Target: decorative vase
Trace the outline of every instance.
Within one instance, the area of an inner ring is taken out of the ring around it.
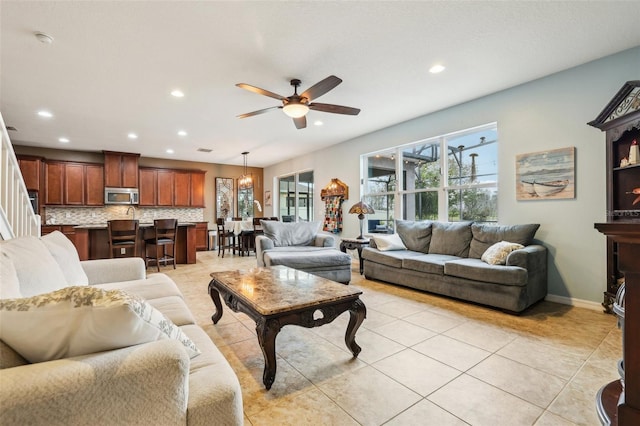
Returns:
[[[640,156],[639,147],[636,140],[633,140],[633,141],[630,147],[629,156],[629,164],[633,165],[634,164],[638,164],[639,161],[640,163]]]

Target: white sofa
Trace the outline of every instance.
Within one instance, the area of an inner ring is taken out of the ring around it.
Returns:
[[[2,282],[0,288],[0,315],[6,314],[3,306],[18,303],[27,297],[68,286],[88,285],[105,290],[119,290],[141,297],[175,324],[198,348],[200,355],[190,357],[182,342],[166,337],[140,344],[41,362],[30,363],[4,341],[0,340],[0,424],[59,425],[99,424],[192,425],[243,425],[242,395],[237,377],[227,361],[205,332],[196,324],[178,288],[170,278],[160,273],[147,274],[142,258],[109,259],[80,262],[71,242],[58,232],[40,238],[26,237],[0,242]],[[0,336],[7,336],[7,317],[1,315]],[[60,271],[66,282],[60,283]],[[24,341],[34,338],[26,334]],[[207,292],[203,286],[203,298]],[[40,330],[36,326],[34,336]]]

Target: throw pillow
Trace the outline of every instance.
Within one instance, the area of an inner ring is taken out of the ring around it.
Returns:
[[[471,228],[473,236],[470,246],[469,258],[481,258],[482,254],[492,245],[501,241],[507,241],[517,243],[526,246],[531,244],[540,224],[506,225],[478,224],[474,223]]]
[[[428,253],[432,235],[432,221],[414,221],[396,220],[396,231],[402,240],[407,249],[424,253]]]
[[[442,254],[467,258],[469,251],[469,245],[472,238],[471,227],[471,222],[432,222],[432,235],[428,254]]]
[[[28,297],[57,290],[65,287],[68,285],[64,274],[56,261],[43,243],[39,238],[31,236],[25,236],[0,242],[0,253],[7,255],[14,265],[20,286],[20,294],[24,297]]]
[[[501,241],[490,246],[481,256],[481,260],[489,264],[496,265],[505,265],[507,257],[512,251],[524,248],[524,246],[517,243],[513,243],[505,241]]]
[[[320,229],[321,222],[317,221],[307,222],[291,222],[269,221],[260,220],[263,229],[264,235],[269,238],[274,242],[274,246],[278,247],[295,246],[304,246],[311,245]]]
[[[0,299],[17,298],[22,297],[20,293],[20,288],[16,270],[10,258],[4,253],[0,253]]]
[[[194,343],[174,324],[159,311],[142,299],[119,290],[105,290],[89,286],[73,286],[49,293],[27,298],[0,300],[0,338],[28,361],[34,363],[105,351],[169,338],[179,340],[192,358],[200,353]]]
[[[372,237],[375,242],[376,247],[381,251],[406,250],[407,248],[398,234],[391,234],[389,235],[376,235]]]
[[[42,237],[41,240],[45,245],[60,267],[66,279],[68,285],[88,285],[88,278],[84,270],[81,265],[79,257],[76,249],[72,242],[62,233],[58,231],[55,231]]]

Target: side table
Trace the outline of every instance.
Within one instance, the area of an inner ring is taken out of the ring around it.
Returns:
[[[370,244],[370,239],[342,238],[340,244],[340,250],[345,254],[347,249],[352,250],[357,250],[359,259],[359,272],[361,276],[363,273],[363,266],[362,249]]]

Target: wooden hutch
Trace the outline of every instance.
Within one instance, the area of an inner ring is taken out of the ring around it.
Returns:
[[[623,333],[623,356],[619,368],[621,378],[603,386],[596,398],[598,415],[604,425],[640,425],[640,340],[640,156],[636,147],[640,142],[640,80],[627,82],[607,105],[596,119],[587,123],[606,132],[606,156],[607,222],[595,224],[595,228],[607,236],[607,285],[603,305],[608,313],[614,307],[624,315],[620,320]],[[622,280],[625,287],[619,298],[615,298]]]

